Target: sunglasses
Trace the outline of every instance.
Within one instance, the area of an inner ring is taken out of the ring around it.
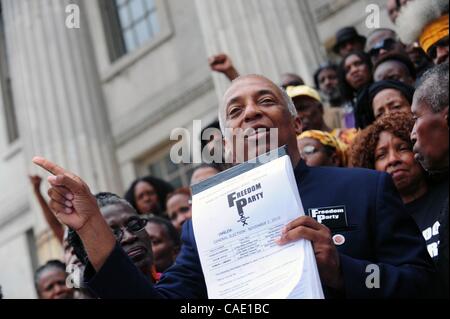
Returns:
[[[143,230],[145,227],[147,223],[147,219],[145,219],[138,217],[133,217],[128,220],[128,222],[122,227],[113,227],[112,230],[115,237],[118,242],[121,242],[123,238],[124,234],[124,229],[126,229],[129,233],[134,235]]]
[[[397,42],[395,39],[391,38],[388,38],[381,41],[377,42],[369,52],[369,55],[372,57],[377,57],[382,49],[386,51],[391,51],[394,47]]]
[[[437,56],[437,49],[438,47],[442,47],[449,46],[449,37],[447,36],[442,39],[438,41],[430,47],[427,53],[430,58],[434,60]]]

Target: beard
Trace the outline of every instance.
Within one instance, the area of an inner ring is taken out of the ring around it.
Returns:
[[[331,90],[327,92],[323,92],[323,96],[325,101],[331,104],[341,104],[341,95],[340,91],[338,87],[336,87]]]

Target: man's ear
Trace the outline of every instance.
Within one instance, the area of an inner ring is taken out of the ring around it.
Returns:
[[[301,134],[303,130],[302,123],[300,117],[297,115],[294,120],[294,124],[295,132],[297,136]]]

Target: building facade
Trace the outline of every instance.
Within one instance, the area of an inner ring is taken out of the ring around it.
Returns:
[[[208,56],[222,52],[228,53],[241,73],[260,73],[278,81],[281,74],[287,72],[298,73],[311,85],[314,69],[327,58],[336,29],[354,24],[363,35],[370,32],[364,25],[367,4],[375,3],[381,7],[381,26],[389,26],[383,1],[303,0],[81,0],[0,0],[0,285],[6,298],[34,298],[33,273],[37,266],[52,258],[62,258],[62,249],[47,227],[31,190],[28,174],[44,174],[31,164],[33,155],[45,156],[75,172],[88,182],[93,192],[110,191],[121,194],[136,177],[149,174],[165,178],[176,186],[187,185],[193,165],[174,165],[169,157],[171,130],[179,126],[193,131],[193,120],[201,120],[204,126],[215,120],[219,98],[228,84],[223,75],[211,73],[207,63]],[[42,184],[42,192],[46,193],[47,186]]]

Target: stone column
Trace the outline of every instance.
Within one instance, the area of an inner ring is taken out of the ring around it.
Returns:
[[[83,10],[84,0],[2,0],[5,19],[5,29],[14,97],[17,111],[22,146],[29,171],[39,172],[33,166],[30,159],[35,155],[42,155],[72,170],[83,178],[90,186],[93,192],[104,191],[123,192],[110,129],[88,26],[87,15]],[[68,4],[77,4],[80,9],[80,28],[71,29],[66,27],[66,19],[69,13],[64,12]]]
[[[312,75],[325,55],[324,50],[320,47],[320,43],[314,23],[313,16],[307,1],[297,0],[226,0],[196,0],[198,14],[208,55],[212,55],[221,52],[228,53],[241,74],[256,73],[265,75],[279,83],[281,73],[296,73],[303,77],[307,84],[313,85]],[[224,77],[216,74],[214,79],[218,95],[221,96],[228,84]]]

